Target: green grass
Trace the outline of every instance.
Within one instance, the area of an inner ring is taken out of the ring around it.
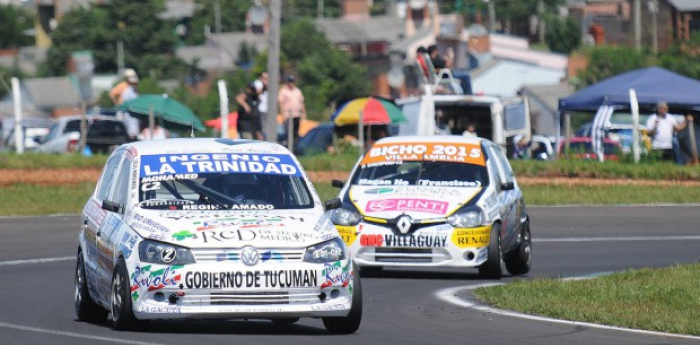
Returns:
[[[35,215],[65,213],[79,213],[95,187],[95,183],[80,183],[82,184],[53,186],[43,186],[20,184],[2,187],[0,189],[0,215]]]
[[[597,187],[577,186],[573,187],[563,186],[524,186],[523,190],[527,205],[583,204],[658,203],[688,203],[699,202],[700,187],[681,187],[615,186]],[[0,188],[0,215],[33,215],[63,213],[79,213],[94,188],[95,183],[83,183],[75,185],[41,186],[18,184]],[[332,187],[330,182],[320,182],[314,184],[322,202],[337,197],[339,189]]]
[[[40,153],[29,153],[21,155],[13,153],[0,153],[0,169],[24,169],[47,168],[97,168],[101,169],[105,163],[108,156],[104,155],[98,155],[87,157],[76,154],[63,154],[59,155]]]
[[[593,161],[577,160],[559,160],[550,162],[523,160],[517,161],[511,161],[511,165],[517,176],[554,176],[577,177],[645,179],[654,180],[700,180],[700,166],[680,166],[669,163],[653,162],[645,162],[638,164],[623,162],[607,162],[601,163]]]
[[[658,269],[631,270],[587,280],[565,281],[557,279],[538,279],[530,281],[520,280],[507,285],[476,289],[473,293],[481,300],[501,308],[562,319],[595,323],[640,329],[694,335],[700,335],[700,268],[700,264],[691,264]]]
[[[700,203],[700,187],[674,186],[646,186],[624,185],[602,186],[587,186],[575,185],[571,186],[549,185],[530,185],[521,186],[525,200],[526,205],[593,204],[602,205],[625,204],[648,204],[671,203]]]

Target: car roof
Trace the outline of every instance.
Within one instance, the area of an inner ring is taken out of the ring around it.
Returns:
[[[588,143],[592,142],[592,138],[590,137],[571,137],[570,139],[570,143]],[[603,142],[605,143],[612,144],[619,144],[618,142],[613,140],[609,138],[603,138]]]
[[[122,121],[114,116],[100,115],[91,115],[89,114],[85,116],[87,120],[105,120]],[[63,121],[80,120],[82,115],[70,115],[66,116],[62,116],[56,119],[57,123],[59,121]]]
[[[200,153],[241,153],[282,154],[292,155],[287,149],[280,145],[273,143],[263,141],[249,140],[241,140],[214,138],[175,138],[169,139],[138,141],[126,144],[123,146],[135,148],[139,155],[173,154]]]
[[[453,143],[470,144],[479,145],[483,142],[490,142],[486,139],[478,137],[469,137],[458,135],[449,135],[441,136],[435,135],[433,136],[409,136],[387,137],[379,140],[375,144],[407,143],[423,142],[428,143]]]

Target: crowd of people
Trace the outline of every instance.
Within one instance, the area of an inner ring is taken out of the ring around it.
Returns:
[[[124,123],[130,140],[143,140],[164,139],[170,137],[170,133],[156,122],[152,131],[146,122],[138,120],[127,112],[120,112],[116,114]],[[135,99],[139,96],[138,92],[139,78],[134,69],[128,68],[124,70],[123,80],[114,86],[109,92],[109,96],[115,106]]]

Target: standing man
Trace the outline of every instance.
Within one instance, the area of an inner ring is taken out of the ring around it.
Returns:
[[[258,104],[259,115],[261,123],[265,123],[268,113],[268,72],[263,72],[254,82],[255,87],[258,94],[259,101]]]
[[[686,127],[687,123],[673,115],[667,113],[668,109],[668,106],[666,102],[657,102],[657,112],[649,117],[646,126],[649,134],[652,138],[652,149],[660,153],[662,161],[674,161],[673,148],[673,143],[674,131],[681,131]]]
[[[258,92],[253,82],[246,87],[245,91],[236,96],[235,100],[238,106],[238,113],[237,130],[241,139],[256,140],[263,140],[261,122],[258,105],[259,101]]]
[[[301,90],[295,85],[295,77],[292,75],[287,76],[285,85],[280,88],[278,99],[281,113],[285,123],[291,118],[293,122],[293,129],[294,141],[298,143],[299,133],[299,127],[301,119],[306,119],[306,114],[304,102],[304,97]]]
[[[138,97],[138,92],[137,92],[139,80],[138,76],[134,70],[129,68],[124,71],[124,80],[116,85],[111,89],[109,94],[110,98],[114,103],[115,105],[119,105],[127,101],[129,101]],[[117,115],[121,119],[125,126],[130,140],[135,141],[140,133],[140,125],[139,120],[131,116],[128,112],[124,111],[125,112],[118,112]]]

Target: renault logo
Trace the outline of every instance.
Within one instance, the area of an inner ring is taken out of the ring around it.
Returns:
[[[244,247],[241,253],[241,259],[243,263],[247,266],[253,266],[257,264],[259,260],[259,255],[258,251],[254,248],[250,246],[245,246],[247,247]]]
[[[411,224],[411,220],[410,216],[404,215],[398,219],[398,220],[396,225],[398,229],[402,234],[406,234],[410,230]]]

